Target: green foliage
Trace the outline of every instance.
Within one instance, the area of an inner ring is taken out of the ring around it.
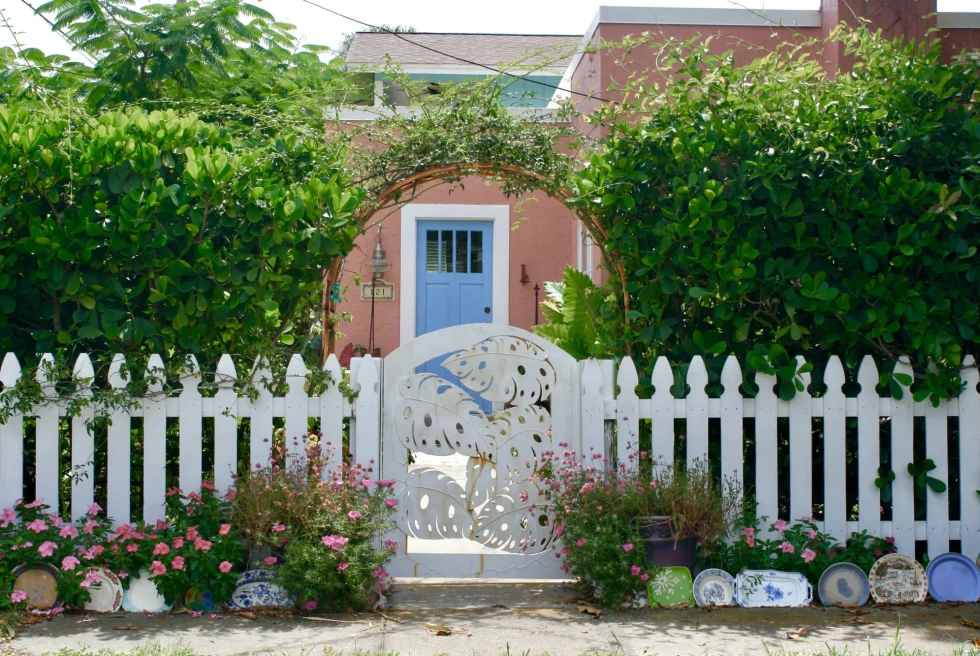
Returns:
[[[921,464],[909,463],[907,468],[910,476],[912,476],[915,483],[916,493],[921,498],[925,498],[925,492],[927,488],[937,493],[942,493],[946,492],[947,488],[946,484],[941,480],[929,475],[929,472],[934,471],[937,467],[936,463],[930,459],[925,459]]]
[[[547,299],[542,305],[545,323],[534,327],[535,333],[556,344],[577,359],[586,359],[590,357],[603,358],[610,357],[612,337],[609,324],[616,321],[615,315],[610,316],[609,308],[615,308],[615,299],[610,300],[604,290],[596,286],[587,275],[571,267],[566,267],[562,282],[544,282]]]
[[[577,177],[578,203],[590,207],[609,234],[603,248],[623,264],[632,308],[630,341],[642,367],[661,354],[682,362],[696,355],[737,355],[752,370],[777,375],[780,397],[789,398],[802,386],[794,355],[820,365],[833,353],[852,366],[869,353],[888,363],[908,354],[917,378],[916,399],[949,397],[961,391],[960,368],[964,352],[980,343],[978,232],[980,224],[980,117],[977,112],[980,56],[973,54],[943,65],[938,41],[920,45],[886,40],[863,29],[835,34],[854,61],[853,73],[832,78],[800,48],[768,55],[740,68],[731,54],[715,55],[705,43],[657,44],[660,68],[678,71],[666,89],[644,82],[631,83],[624,105],[603,107],[591,120],[611,126],[610,136]],[[902,389],[886,367],[881,383],[899,397]],[[716,381],[723,358],[710,364]]]
[[[81,121],[66,110],[0,106],[0,230],[0,350],[29,354],[60,349],[133,353],[263,353],[276,343],[291,344],[310,330],[321,294],[323,269],[332,259],[350,251],[357,230],[352,221],[361,193],[349,187],[335,151],[318,139],[294,133],[245,143],[218,126],[172,112],[113,111]]]

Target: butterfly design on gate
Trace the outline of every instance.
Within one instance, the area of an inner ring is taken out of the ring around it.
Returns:
[[[409,375],[397,384],[398,399],[393,413],[397,440],[409,450],[435,456],[461,455],[467,458],[466,480],[461,482],[436,467],[410,468],[400,503],[405,528],[410,536],[423,539],[466,538],[498,551],[535,553],[545,550],[554,541],[549,500],[532,475],[538,472],[542,453],[552,451],[552,418],[548,408],[556,382],[556,371],[542,348],[523,338],[497,335],[449,356],[440,364],[458,378],[463,388],[432,373]],[[486,414],[470,393],[476,394],[504,409]]]

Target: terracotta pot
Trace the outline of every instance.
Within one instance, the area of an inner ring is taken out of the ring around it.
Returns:
[[[659,567],[672,566],[684,566],[693,571],[695,564],[695,556],[698,540],[696,536],[690,535],[680,538],[676,536],[671,517],[667,516],[650,516],[637,518],[636,523],[644,542],[646,559],[653,566]]]

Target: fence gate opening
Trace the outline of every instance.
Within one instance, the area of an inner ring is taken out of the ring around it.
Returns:
[[[394,576],[533,578],[566,578],[550,546],[554,540],[549,503],[530,477],[550,451],[561,451],[558,442],[581,447],[581,424],[572,390],[578,389],[579,367],[574,359],[554,345],[520,329],[492,324],[471,324],[449,328],[424,335],[392,352],[383,362],[381,478],[396,480],[396,490],[401,490],[394,539],[400,544],[399,552],[389,569]],[[436,358],[453,376],[452,382],[432,373],[417,373],[419,367]]]

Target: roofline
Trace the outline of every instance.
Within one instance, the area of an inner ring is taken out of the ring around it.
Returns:
[[[383,31],[359,31],[354,34],[391,35],[409,36],[414,35],[442,35],[485,36],[516,36],[539,37],[564,38],[572,38],[576,39],[581,38],[582,34],[543,34],[535,33],[531,34],[527,33],[502,33],[496,32],[492,33],[474,32],[405,32]]]
[[[496,69],[499,73],[517,76],[562,76],[565,72],[567,67],[561,66],[547,66],[539,68],[501,69],[501,64],[488,64],[481,66],[461,63],[457,64],[414,63],[404,64],[398,63],[398,69],[402,72],[409,74],[448,74],[471,75],[492,75]],[[366,73],[385,73],[384,62],[347,62],[348,68],[357,68]]]
[[[944,29],[980,29],[980,13],[976,12],[940,12],[937,17],[937,27]]]

